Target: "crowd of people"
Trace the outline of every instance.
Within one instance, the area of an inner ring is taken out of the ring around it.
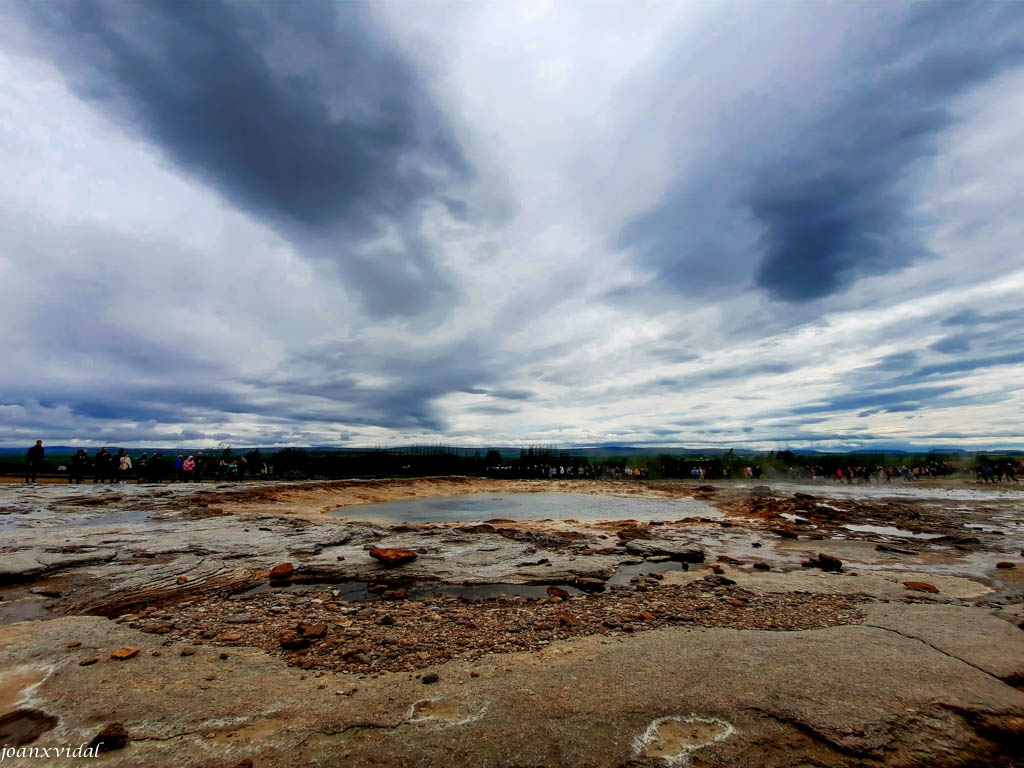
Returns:
[[[205,479],[243,481],[251,472],[246,456],[235,457],[226,455],[218,459],[205,456],[202,450],[193,455],[179,454],[171,459],[158,450],[151,457],[145,451],[133,459],[125,448],[118,449],[116,455],[104,446],[91,457],[85,449],[78,449],[66,468],[69,483],[81,484],[91,475],[93,484],[134,482],[138,484],[172,482],[201,483]],[[26,452],[26,483],[35,483],[45,455],[43,444],[40,440]],[[257,468],[253,468],[256,474],[266,476],[270,468],[263,463]]]

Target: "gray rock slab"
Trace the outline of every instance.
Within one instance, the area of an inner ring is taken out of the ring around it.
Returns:
[[[885,628],[920,642],[974,666],[1000,679],[1024,682],[1024,631],[994,614],[990,609],[942,605],[915,605],[873,604],[865,607],[865,624]]]
[[[554,644],[542,652],[488,657],[475,663],[456,660],[432,669],[441,679],[428,688],[413,674],[393,673],[365,679],[330,672],[318,675],[292,667],[255,649],[231,648],[227,660],[219,659],[220,648],[200,647],[186,658],[154,637],[98,618],[81,617],[0,627],[0,666],[38,683],[11,697],[61,718],[58,727],[38,741],[40,746],[86,741],[113,719],[124,722],[132,738],[128,746],[103,758],[106,766],[177,766],[232,765],[248,756],[261,768],[379,764],[437,766],[619,766],[640,759],[652,729],[674,717],[712,723],[725,738],[697,746],[688,755],[706,766],[852,765],[865,763],[908,766],[933,764],[961,753],[985,758],[992,742],[980,739],[978,728],[1012,737],[1024,713],[1024,694],[972,665],[891,630],[857,625],[802,632],[664,629],[618,638],[591,637]],[[110,650],[123,645],[139,646],[143,653],[128,662],[109,661]],[[963,617],[944,613],[931,618],[953,630]],[[100,663],[81,668],[79,659],[99,655]],[[67,649],[73,639],[83,646]]]

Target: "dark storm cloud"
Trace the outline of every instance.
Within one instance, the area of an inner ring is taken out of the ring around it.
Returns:
[[[797,364],[777,362],[779,363],[753,363],[714,369],[703,370],[695,373],[669,377],[662,377],[653,382],[654,386],[659,388],[676,389],[695,388],[709,384],[720,383],[732,380],[767,375],[789,373],[797,368]]]
[[[465,217],[465,204],[441,192],[470,173],[457,143],[414,70],[370,19],[368,6],[355,3],[229,3],[209,2],[88,2],[30,6],[36,27],[73,88],[129,130],[155,144],[175,165],[219,191],[233,203],[271,222],[305,254],[333,261],[372,316],[415,315],[452,296],[453,280],[437,263],[430,247],[417,235],[422,206],[432,199]],[[389,245],[368,245],[387,233]]]
[[[923,366],[910,373],[908,378],[919,379],[938,375],[963,373],[987,368],[1003,366],[1024,364],[1024,351],[977,358],[962,359],[941,363]]]
[[[250,383],[284,395],[324,400],[323,409],[289,413],[291,417],[304,420],[332,419],[343,423],[390,428],[416,428],[432,431],[443,431],[448,424],[435,402],[442,397],[457,393],[490,394],[489,386],[500,380],[503,370],[479,344],[471,341],[459,341],[448,344],[402,349],[386,349],[359,341],[322,345],[295,356],[280,366],[280,375]],[[369,375],[383,379],[388,383],[360,384],[356,374]]]
[[[931,386],[887,391],[839,395],[829,400],[791,409],[789,413],[796,415],[805,414],[814,414],[875,408],[881,411],[903,412],[917,410],[933,404],[936,398],[958,391],[957,386]]]
[[[964,334],[957,335],[947,336],[935,342],[929,346],[931,350],[946,354],[952,354],[970,351],[972,336]]]
[[[850,30],[848,52],[840,54],[837,68],[820,62],[821,76],[835,81],[819,104],[793,103],[794,115],[766,125],[754,98],[749,121],[738,120],[719,140],[736,146],[681,180],[659,206],[630,223],[621,233],[620,244],[633,248],[674,290],[700,294],[712,289],[736,291],[754,285],[782,303],[803,303],[841,292],[856,278],[895,271],[927,255],[909,204],[916,166],[935,153],[938,135],[953,124],[951,102],[971,88],[1024,61],[1024,4],[927,3],[881,15],[881,24],[869,17]],[[852,9],[827,6],[840,15]],[[799,116],[806,109],[817,111],[805,119]],[[809,14],[826,11],[800,6]]]
[[[994,325],[1003,327],[1014,326],[1020,326],[1022,321],[1021,314],[1016,311],[1003,311],[984,314],[972,309],[965,309],[948,316],[941,321],[941,325],[949,327],[967,327],[974,328],[980,326],[990,326]]]

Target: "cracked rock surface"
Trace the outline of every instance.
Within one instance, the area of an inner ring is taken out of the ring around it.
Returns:
[[[685,483],[528,483],[438,479],[228,486],[0,487],[0,716],[10,733],[39,747],[87,743],[115,723],[124,745],[103,754],[102,765],[206,768],[364,765],[483,766],[1024,766],[1024,491],[962,487],[785,487],[754,490],[738,484],[696,490]],[[536,489],[703,500],[716,515],[660,521],[484,520],[411,525],[359,520],[356,506],[345,520],[323,514],[339,506],[423,495]],[[368,556],[373,546],[409,549],[417,557],[390,568]],[[835,573],[800,566],[823,555],[843,562]],[[928,583],[935,591],[910,590],[907,581]]]

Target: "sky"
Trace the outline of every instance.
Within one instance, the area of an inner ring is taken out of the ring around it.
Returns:
[[[1024,448],[1024,3],[551,2],[451,3],[88,2],[0,4],[0,306],[4,308],[0,398],[0,444],[125,445],[645,445],[842,450],[888,447]]]

